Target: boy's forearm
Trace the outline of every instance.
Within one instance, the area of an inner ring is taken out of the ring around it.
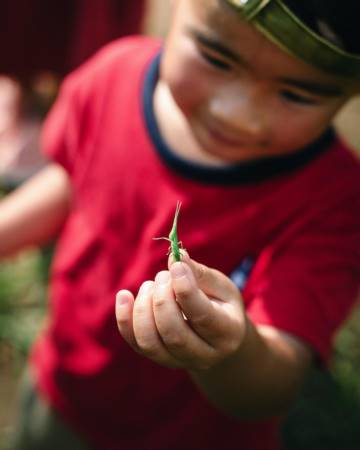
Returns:
[[[258,329],[248,320],[248,332],[243,345],[236,355],[228,359],[210,370],[191,372],[192,378],[211,403],[227,414],[241,418],[257,419],[282,414],[288,409],[302,385],[307,371],[311,364],[312,355],[310,350],[289,336],[285,338],[283,334],[279,335],[275,330],[263,328]]]
[[[42,244],[54,238],[62,225],[68,213],[71,196],[70,184],[67,174],[60,166],[54,164],[47,167],[6,197],[0,201],[0,258],[12,255],[24,247]]]

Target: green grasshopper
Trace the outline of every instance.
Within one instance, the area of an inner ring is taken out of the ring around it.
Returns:
[[[164,237],[154,238],[155,240],[159,240],[164,239],[170,242],[169,253],[171,253],[174,257],[175,261],[180,261],[181,259],[181,251],[180,249],[182,246],[181,242],[178,240],[177,229],[178,218],[180,210],[181,204],[180,200],[179,202],[178,200],[177,204],[172,227],[168,237]]]

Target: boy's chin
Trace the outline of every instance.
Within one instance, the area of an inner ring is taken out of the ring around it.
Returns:
[[[204,162],[216,165],[226,165],[239,163],[247,161],[259,159],[268,156],[266,149],[263,147],[252,146],[241,142],[231,142],[225,138],[219,136],[215,136],[211,133],[207,131],[202,131],[198,130],[196,140],[200,149],[200,152],[203,156]]]
[[[203,154],[203,158],[204,162],[215,165],[231,165],[254,160],[260,159],[268,156],[265,152],[258,149],[247,147],[239,147],[230,149],[220,145],[203,145],[201,148],[201,153]]]

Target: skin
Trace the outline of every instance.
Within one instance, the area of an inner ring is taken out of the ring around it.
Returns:
[[[174,2],[173,18],[162,59],[160,74],[154,97],[155,113],[164,138],[176,153],[189,160],[216,166],[258,158],[292,153],[312,142],[324,132],[336,113],[360,88],[353,83],[324,73],[281,51],[247,23],[241,21],[237,13],[221,0],[179,0]],[[136,296],[124,289],[117,294],[116,313],[119,332],[134,350],[160,364],[186,369],[210,401],[226,413],[238,417],[265,417],[284,412],[292,402],[302,384],[314,357],[313,351],[298,338],[276,329],[253,324],[247,316],[238,289],[224,274],[200,264],[185,255],[180,263],[170,259],[168,270],[158,273],[154,280],[145,281]]]
[[[238,16],[222,0],[176,0],[173,5],[173,20],[163,56],[160,77],[154,96],[155,113],[164,138],[172,148],[184,158],[212,165],[220,165],[279,154],[291,153],[315,139],[328,125],[337,111],[359,88],[351,83],[322,73],[283,53],[250,26],[241,22]],[[137,352],[165,366],[182,368],[188,372],[210,401],[227,413],[239,417],[254,417],[272,415],[285,410],[294,398],[312,361],[312,351],[300,340],[279,330],[253,325],[246,314],[238,289],[224,274],[195,262],[186,254],[180,262],[169,261],[168,269],[157,274],[154,280],[145,281],[136,296],[125,290],[117,294],[116,315],[120,333]],[[57,235],[68,215],[72,202],[72,191],[69,177],[59,165],[52,164],[0,203],[0,257],[8,256],[26,246],[43,244]],[[341,95],[309,95],[309,90],[294,88],[294,80],[340,89]],[[212,37],[239,56],[243,63],[236,63],[203,43],[203,34]],[[194,36],[201,32],[202,43]],[[291,80],[290,84],[279,79]]]
[[[63,168],[56,164],[51,164],[0,202],[0,259],[7,257],[26,247],[42,245],[56,237],[65,221],[71,207],[72,195],[69,177]]]

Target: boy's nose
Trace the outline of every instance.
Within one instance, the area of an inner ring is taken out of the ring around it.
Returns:
[[[260,90],[245,88],[241,88],[235,86],[219,90],[210,100],[209,111],[212,118],[235,132],[241,134],[244,138],[265,140],[266,126],[265,102],[263,94]]]

